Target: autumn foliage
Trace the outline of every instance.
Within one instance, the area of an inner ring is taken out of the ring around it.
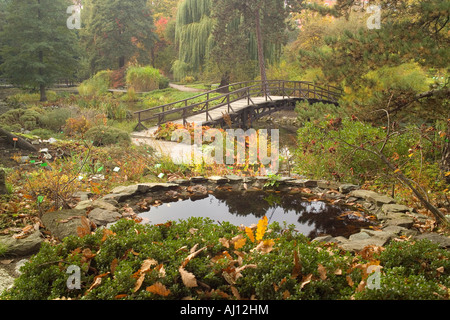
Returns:
[[[256,225],[238,227],[227,223],[216,224],[210,219],[194,218],[157,225],[144,225],[131,220],[121,220],[109,229],[101,229],[94,233],[86,232],[77,237],[66,238],[63,243],[53,246],[46,244],[23,268],[23,273],[11,290],[4,293],[2,299],[93,299],[112,300],[167,299],[171,300],[190,299],[225,299],[229,300],[268,299],[272,300],[293,299],[448,299],[450,253],[428,242],[423,241],[415,243],[399,239],[386,248],[370,246],[356,254],[342,251],[336,245],[313,242],[290,228],[283,229],[277,223],[269,224],[265,216]],[[81,289],[69,290],[66,284],[69,276],[66,272],[70,265],[79,266],[81,271]],[[367,288],[374,266],[381,271],[379,289]]]

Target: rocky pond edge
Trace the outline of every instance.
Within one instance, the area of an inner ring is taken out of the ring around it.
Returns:
[[[368,190],[362,189],[357,185],[319,180],[299,179],[288,177],[282,177],[271,181],[269,177],[244,177],[228,175],[229,176],[192,177],[188,179],[179,179],[166,183],[141,183],[113,188],[112,192],[95,201],[90,198],[94,195],[87,192],[78,192],[72,196],[79,201],[76,208],[46,213],[42,216],[41,221],[46,231],[59,240],[71,235],[77,236],[77,228],[83,226],[83,217],[87,217],[92,229],[104,227],[122,218],[130,217],[135,211],[126,209],[132,207],[133,199],[151,196],[158,201],[164,202],[167,198],[167,194],[181,188],[191,197],[196,194],[201,195],[219,188],[229,188],[226,190],[250,192],[263,189],[268,184],[280,192],[291,192],[300,188],[308,188],[312,194],[319,195],[325,200],[340,200],[343,205],[351,203],[360,204],[368,214],[376,217],[379,223],[379,228],[373,229],[363,229],[347,238],[342,236],[333,237],[329,235],[324,235],[311,240],[328,243],[335,242],[342,250],[357,252],[370,245],[379,246],[385,246],[392,240],[403,236],[414,240],[427,239],[438,244],[442,248],[450,249],[450,237],[433,232],[421,233],[417,226],[431,218],[416,212],[412,208],[396,203],[392,197]],[[19,239],[9,236],[0,236],[0,245],[7,247],[7,252],[0,260],[0,291],[12,285],[14,278],[20,274],[20,266],[25,262],[27,257],[38,252],[44,239],[40,230],[35,230],[27,236]],[[6,267],[4,261],[16,261]]]

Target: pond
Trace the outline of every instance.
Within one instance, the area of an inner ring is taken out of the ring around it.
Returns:
[[[347,237],[360,231],[361,228],[367,228],[373,223],[363,215],[346,207],[332,204],[328,202],[309,199],[295,195],[270,192],[216,192],[199,197],[162,204],[140,214],[143,219],[143,223],[160,224],[181,219],[186,219],[190,217],[206,217],[218,222],[229,222],[235,225],[250,226],[257,223],[262,217],[267,216],[269,223],[278,222],[282,228],[293,224],[296,230],[312,239],[325,234],[333,236],[342,236]]]

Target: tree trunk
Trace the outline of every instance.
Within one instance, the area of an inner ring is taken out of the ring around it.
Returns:
[[[123,68],[125,65],[125,58],[126,57],[122,56],[120,57],[119,58],[119,69]]]
[[[43,102],[47,101],[46,90],[46,88],[44,84],[41,84],[39,89],[40,91],[40,101]]]
[[[37,150],[33,145],[29,143],[25,140],[12,134],[1,128],[0,129],[0,136],[2,136],[6,137],[6,139],[7,143],[23,150],[32,151],[37,151]]]
[[[268,93],[267,86],[267,78],[265,66],[265,62],[263,46],[263,41],[260,22],[260,12],[259,8],[258,8],[255,13],[255,22],[257,42],[258,57],[260,70],[260,75],[262,83],[262,90],[265,97]]]
[[[445,178],[446,182],[450,185],[450,174],[446,176],[445,175],[446,173],[450,172],[450,116],[449,114],[449,118],[447,121],[447,125],[446,142],[443,151],[440,166]]]
[[[220,84],[219,85],[219,89],[218,87],[217,92],[222,93],[228,93],[229,91],[229,87],[228,87],[230,80],[230,75],[228,71],[226,73],[222,75]]]

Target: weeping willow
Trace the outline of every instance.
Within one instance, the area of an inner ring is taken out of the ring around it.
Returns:
[[[177,43],[179,50],[178,60],[174,62],[172,69],[173,70],[175,79],[179,80],[189,75],[198,74],[202,71],[213,44],[212,29],[215,21],[211,18],[211,0],[185,0],[179,4],[176,18],[175,41]]]
[[[184,0],[179,5],[176,18],[175,41],[178,48],[178,59],[173,63],[172,68],[175,80],[180,80],[189,75],[194,76],[200,76],[205,69],[212,50],[215,45],[213,33],[213,29],[215,25],[215,21],[212,17],[212,0]],[[250,32],[245,35],[246,51],[244,54],[248,60],[248,64],[257,67],[257,63],[258,57],[256,36]],[[278,61],[281,51],[281,45],[265,41],[264,46],[264,51],[266,59],[270,64]],[[239,19],[235,19],[225,27],[229,33],[236,34],[240,32],[243,16]],[[257,69],[255,69],[255,74],[257,74]]]

